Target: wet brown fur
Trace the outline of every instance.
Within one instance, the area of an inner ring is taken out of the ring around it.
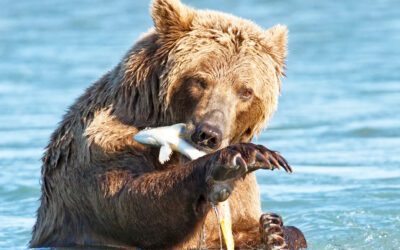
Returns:
[[[219,107],[225,114],[221,119],[225,125],[223,146],[237,142],[246,142],[259,132],[275,111],[284,67],[287,31],[284,26],[276,26],[268,30],[263,30],[253,23],[233,16],[217,12],[194,10],[175,0],[155,0],[152,6],[152,14],[156,29],[151,30],[140,39],[117,66],[95,83],[75,102],[52,135],[43,157],[41,204],[39,208],[30,246],[76,246],[81,245],[156,248],[176,247],[180,248],[197,246],[201,225],[205,221],[207,235],[206,242],[208,247],[219,246],[217,226],[214,216],[208,211],[195,211],[194,206],[205,189],[204,171],[201,161],[180,164],[178,156],[164,166],[158,162],[158,150],[141,145],[132,139],[133,135],[145,127],[155,127],[182,122],[194,127],[193,121],[202,118],[208,110]],[[231,205],[235,243],[238,247],[257,246],[260,241],[258,222],[261,212],[259,193],[254,174],[249,174],[245,179],[236,183],[235,191],[229,199]],[[249,101],[242,101],[239,96],[243,89],[252,89],[254,94]]]

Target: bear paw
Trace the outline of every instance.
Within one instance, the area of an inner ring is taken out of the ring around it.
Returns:
[[[264,213],[260,218],[260,230],[261,240],[265,250],[289,250],[288,246],[286,243],[284,235],[284,228],[282,218],[278,215],[274,213]]]
[[[231,193],[233,188],[233,181],[252,171],[259,169],[267,169],[272,170],[282,168],[288,172],[292,172],[291,168],[284,158],[280,154],[261,145],[257,145],[250,143],[241,143],[239,144],[231,145],[214,153],[208,162],[208,176],[207,182],[210,188],[209,195],[209,200],[215,203],[223,201],[227,199]]]

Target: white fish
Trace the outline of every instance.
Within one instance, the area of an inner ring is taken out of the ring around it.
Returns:
[[[137,133],[134,137],[135,140],[141,143],[156,146],[160,146],[160,150],[159,159],[160,163],[164,163],[169,160],[173,150],[178,152],[186,156],[192,160],[194,160],[206,154],[206,153],[197,149],[191,145],[182,138],[185,128],[185,124],[181,123],[173,125],[155,128],[148,128]],[[217,204],[217,216],[224,239],[227,250],[234,250],[234,244],[230,208],[228,200]]]
[[[185,129],[185,124],[179,123],[174,125],[162,127],[154,128],[148,128],[141,131],[137,133],[134,137],[135,140],[141,143],[156,146],[160,146],[160,150],[159,159],[160,163],[164,163],[169,160],[173,150],[178,152],[184,155],[193,160],[198,158],[206,154],[191,145],[182,138],[182,135]]]

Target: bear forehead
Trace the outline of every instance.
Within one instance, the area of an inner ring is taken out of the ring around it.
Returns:
[[[242,58],[239,56],[233,56],[229,57],[222,54],[217,50],[196,57],[189,61],[181,71],[183,76],[212,81],[223,79],[228,79],[232,82],[241,82],[239,83],[253,82],[257,80],[257,77],[261,72],[260,68],[255,64],[253,60],[246,58]]]
[[[241,82],[251,81],[255,80],[257,74],[260,81],[272,79],[263,79],[264,76],[275,75],[275,65],[270,57],[252,41],[242,40],[238,40],[228,35],[219,34],[213,37],[209,37],[204,34],[202,36],[190,35],[182,38],[177,44],[175,48],[170,54],[169,58],[172,68],[180,68],[180,72],[186,75],[192,72],[203,72],[210,76],[219,77],[225,77],[229,76],[241,79]]]

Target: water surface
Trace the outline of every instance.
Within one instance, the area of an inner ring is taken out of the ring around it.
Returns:
[[[290,36],[287,76],[284,80],[279,109],[268,129],[261,134],[257,141],[282,152],[294,167],[295,174],[260,172],[258,176],[262,192],[263,210],[281,213],[286,223],[297,225],[305,232],[311,249],[400,249],[400,124],[400,1],[392,0],[306,1],[300,0],[200,1],[188,1],[193,6],[222,10],[251,19],[266,28],[280,22],[289,26]],[[152,25],[148,12],[149,1],[93,1],[85,0],[53,1],[49,0],[29,1],[1,0],[0,17],[0,234],[0,249],[17,249],[26,248],[34,220],[40,194],[40,159],[50,134],[67,108],[88,86],[116,64],[138,36]]]

